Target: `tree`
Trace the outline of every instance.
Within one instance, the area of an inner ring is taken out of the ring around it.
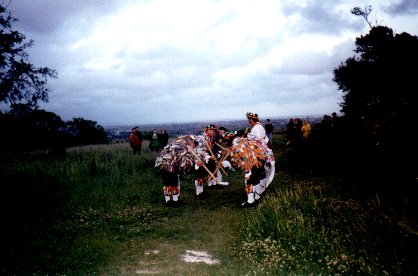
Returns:
[[[86,120],[82,118],[74,118],[66,123],[67,127],[67,132],[70,137],[71,146],[87,145],[96,144],[107,144],[109,141],[106,133],[103,127],[97,124],[97,122],[89,120]]]
[[[395,114],[405,116],[414,116],[417,105],[416,91],[418,85],[415,80],[416,70],[414,70],[418,61],[418,38],[407,33],[395,34],[392,29],[377,24],[373,26],[368,18],[372,10],[372,6],[366,6],[363,10],[358,7],[352,8],[351,13],[364,18],[370,27],[369,34],[356,38],[355,48],[356,56],[348,58],[345,63],[334,69],[334,80],[338,85],[339,90],[343,92],[342,112],[351,120],[356,120],[363,117],[381,124]]]
[[[11,109],[20,104],[24,104],[32,108],[38,108],[38,101],[48,102],[48,96],[49,90],[46,85],[49,77],[54,78],[58,77],[56,71],[45,67],[36,67],[28,61],[29,56],[25,49],[33,47],[33,40],[27,41],[25,35],[12,29],[12,24],[17,21],[5,7],[0,4],[0,95],[0,101],[9,104]]]
[[[372,26],[368,34],[356,38],[355,56],[350,57],[333,71],[335,81],[343,94],[343,102],[340,103],[346,124],[346,134],[347,143],[345,147],[351,146],[354,162],[365,161],[364,166],[369,169],[374,166],[373,180],[376,181],[379,175],[379,185],[391,187],[395,184],[414,184],[405,186],[405,193],[409,193],[411,187],[416,187],[417,176],[417,169],[416,156],[418,149],[413,132],[414,124],[417,118],[418,102],[418,84],[416,80],[416,67],[418,63],[418,37],[406,33],[396,34],[387,26]]]
[[[360,55],[351,57],[334,70],[334,81],[338,84],[338,88],[344,93],[341,111],[351,119],[355,120],[363,117],[378,123],[382,123],[395,113],[404,116],[413,116],[418,105],[416,95],[418,88],[414,69],[418,63],[418,38],[405,33],[394,35],[392,29],[384,26],[372,27],[369,33],[356,39],[356,47],[355,52]]]
[[[43,149],[54,150],[56,151],[65,149],[67,141],[66,137],[65,128],[66,125],[57,114],[40,109],[34,109],[22,104],[17,104],[13,110],[5,114],[0,114],[0,127],[2,130],[2,134],[0,137],[0,152],[14,152],[29,151]]]
[[[357,16],[359,16],[363,17],[366,21],[370,28],[374,27],[369,19],[369,15],[370,15],[372,11],[372,7],[371,5],[367,5],[362,11],[362,9],[358,7],[353,7],[355,8],[351,9],[351,13]],[[376,25],[378,25],[377,23],[376,21]]]

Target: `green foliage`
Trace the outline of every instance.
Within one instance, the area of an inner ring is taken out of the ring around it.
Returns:
[[[142,159],[132,155],[127,145],[114,145],[112,149],[101,146],[71,149],[64,160],[51,159],[43,153],[35,153],[16,156],[3,156],[1,162],[2,196],[3,217],[10,223],[5,232],[9,242],[2,240],[3,250],[9,254],[4,263],[9,267],[1,268],[20,274],[25,274],[30,271],[38,271],[43,273],[86,272],[96,270],[98,265],[106,263],[118,248],[118,244],[129,238],[145,235],[153,231],[153,226],[165,212],[163,208],[149,205],[150,200],[159,194],[160,185],[147,185],[155,179],[155,173],[151,168],[155,156],[145,154]]]
[[[22,151],[27,151],[39,149],[56,148],[61,142],[64,147],[64,140],[63,133],[60,131],[65,128],[65,124],[60,117],[53,113],[38,109],[32,110],[24,105],[17,105],[20,107],[13,110],[13,112],[4,114],[0,114],[0,127],[4,133],[0,138],[1,151],[5,152]]]
[[[62,157],[65,153],[65,148],[71,146],[75,146],[97,144],[105,144],[109,143],[105,129],[93,121],[77,118],[67,122],[62,121],[58,115],[41,109],[32,109],[25,105],[18,104],[11,112],[4,114],[0,114],[0,127],[4,134],[0,138],[0,152],[19,152],[48,149],[53,156]]]
[[[416,162],[410,162],[418,153],[418,147],[414,136],[406,130],[411,128],[410,124],[417,116],[416,112],[418,105],[416,74],[414,69],[418,61],[418,37],[407,33],[396,34],[389,27],[377,25],[371,28],[368,34],[356,38],[355,56],[349,58],[337,68],[334,69],[334,80],[343,94],[342,111],[344,115],[340,121],[340,137],[336,141],[340,146],[339,150],[346,148],[346,154],[337,155],[336,158],[341,161],[348,160],[353,164],[368,159],[367,165],[376,175],[380,176],[383,182],[388,182],[384,186],[393,186],[396,178],[400,176],[407,180],[402,182],[408,187],[415,186],[417,177]],[[367,17],[370,10],[364,10],[356,9],[351,12],[356,15]]]
[[[47,86],[48,78],[57,78],[57,71],[44,67],[39,69],[28,61],[29,56],[26,50],[33,46],[33,40],[27,41],[25,35],[13,29],[13,23],[18,21],[0,3],[0,101],[10,105],[10,113],[0,114],[0,126],[6,135],[1,141],[3,152],[24,151],[49,148],[57,154],[62,154],[67,146],[109,143],[104,129],[95,122],[79,118],[75,118],[67,123],[67,131],[64,131],[65,125],[59,116],[53,113],[38,109],[38,101],[47,102],[49,90]]]
[[[370,27],[371,28],[372,28],[372,24],[369,20],[368,18],[370,14],[372,11],[372,7],[371,5],[367,5],[362,11],[362,9],[358,7],[353,7],[355,8],[351,9],[351,13],[354,15],[363,17],[366,21]]]
[[[75,146],[95,144],[105,144],[109,142],[105,131],[103,127],[97,124],[97,122],[80,118],[74,118],[66,123],[66,132],[70,137],[70,146]]]
[[[30,107],[34,108],[38,107],[38,101],[42,101],[47,102],[49,89],[46,87],[48,78],[56,78],[57,74],[55,70],[50,69],[46,67],[36,67],[28,61],[28,54],[25,50],[33,46],[33,40],[27,41],[25,35],[13,29],[12,25],[16,20],[6,9],[3,5],[0,5],[0,96],[0,101],[9,104],[12,109],[18,104],[24,104]]]
[[[344,273],[353,274],[371,274],[375,275],[390,274],[398,274],[416,271],[414,267],[414,257],[408,256],[415,246],[409,243],[404,234],[408,229],[402,226],[403,222],[396,225],[392,219],[387,215],[387,210],[380,206],[378,200],[369,200],[362,202],[351,200],[342,200],[330,190],[324,189],[324,185],[320,183],[294,182],[294,179],[289,187],[285,182],[284,187],[274,194],[269,194],[253,216],[247,220],[247,225],[242,231],[243,240],[235,249],[236,256],[249,262],[258,269],[268,274],[281,274],[290,272],[298,274],[340,274]],[[394,246],[400,249],[399,244],[403,246],[402,250],[394,250]]]
[[[414,70],[410,70],[418,63],[418,38],[407,33],[395,34],[390,28],[383,26],[374,26],[368,34],[357,38],[355,51],[358,55],[349,58],[337,68],[334,69],[334,80],[343,94],[342,111],[353,125],[357,123],[364,117],[368,123],[384,125],[395,116],[401,121],[416,117],[415,112],[418,106],[416,94],[417,87]]]

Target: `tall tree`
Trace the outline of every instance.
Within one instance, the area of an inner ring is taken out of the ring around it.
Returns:
[[[33,47],[33,40],[26,40],[25,35],[13,29],[12,24],[17,21],[5,7],[0,4],[0,102],[6,102],[12,109],[19,104],[24,104],[32,108],[37,108],[39,101],[47,102],[49,90],[46,85],[48,78],[56,78],[57,74],[55,70],[50,69],[46,67],[36,67],[28,61],[29,56],[25,49]]]
[[[358,55],[349,58],[337,68],[334,69],[334,80],[338,85],[339,90],[343,92],[342,112],[353,120],[363,117],[381,124],[395,114],[403,117],[414,116],[418,107],[417,97],[418,87],[416,80],[416,67],[418,63],[418,38],[407,33],[394,34],[391,28],[383,26],[371,27],[369,34],[357,38],[355,51]]]
[[[416,79],[418,59],[418,37],[407,33],[395,34],[391,28],[377,25],[372,26],[368,34],[356,38],[355,56],[349,58],[338,67],[334,69],[334,80],[343,94],[342,110],[346,123],[347,141],[357,149],[354,161],[369,160],[364,165],[368,168],[374,166],[376,170],[373,176],[379,176],[380,185],[391,187],[388,191],[393,191],[393,184],[398,185],[399,190],[404,189],[405,193],[415,194],[415,189],[418,177],[416,156],[418,152],[418,148],[413,130],[417,118],[418,102],[418,83]],[[367,20],[368,13],[362,13],[357,10],[358,14]],[[367,154],[375,157],[367,159]],[[402,189],[401,184],[406,184]],[[352,143],[358,140],[358,144]]]

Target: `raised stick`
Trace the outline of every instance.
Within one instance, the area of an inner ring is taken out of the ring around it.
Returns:
[[[209,151],[214,158],[217,159],[216,157],[213,153],[211,149],[206,140],[204,140],[206,146]],[[224,169],[222,168],[224,167],[220,167],[222,171],[226,176],[228,175]],[[216,173],[215,171],[214,173]]]
[[[213,174],[216,174],[219,169],[219,168],[223,169],[222,164],[222,163],[228,156],[230,152],[230,150],[227,150],[220,160],[217,164],[217,165]],[[226,172],[224,173],[227,175],[229,175]]]
[[[212,172],[208,169],[204,163],[203,161],[203,166],[207,172],[208,172],[210,176],[209,180],[213,178],[214,179],[216,180],[217,184],[219,184],[219,182]],[[194,155],[197,160],[201,160],[200,159],[190,147],[191,146],[186,145],[188,146],[186,146],[190,152]]]

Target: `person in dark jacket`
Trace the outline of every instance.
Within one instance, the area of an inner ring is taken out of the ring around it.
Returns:
[[[159,139],[159,143],[161,148],[164,148],[168,143],[168,134],[165,128],[163,128],[160,130]]]

